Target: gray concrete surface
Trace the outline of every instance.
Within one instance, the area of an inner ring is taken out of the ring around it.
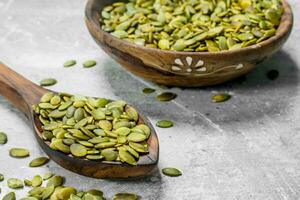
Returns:
[[[198,89],[169,89],[179,95],[175,101],[167,103],[155,102],[155,94],[147,96],[140,92],[147,85],[158,89],[156,95],[161,90],[153,84],[129,74],[103,52],[94,42],[88,33],[83,20],[85,0],[0,0],[0,60],[32,81],[38,83],[42,78],[55,77],[59,83],[50,89],[94,96],[100,96],[123,99],[135,105],[148,115],[153,124],[160,119],[169,119],[175,121],[175,127],[168,129],[156,128],[160,141],[160,157],[159,168],[170,166],[177,167],[183,171],[183,176],[176,178],[164,177],[159,171],[149,178],[133,181],[118,181],[100,180],[84,177],[70,172],[51,162],[45,167],[31,169],[26,166],[31,158],[44,154],[34,139],[31,128],[25,117],[8,103],[4,98],[0,97],[0,129],[8,134],[9,142],[0,148],[0,171],[7,177],[31,178],[32,175],[49,171],[65,176],[69,185],[82,189],[95,188],[102,189],[110,200],[114,193],[124,191],[138,193],[143,199],[152,200],[292,200],[300,199],[300,128],[300,75],[299,71],[300,61],[300,22],[300,1],[290,0],[294,10],[295,22],[293,33],[283,49],[266,62],[260,65],[246,77],[246,81],[242,83],[235,81],[221,86]],[[30,149],[31,157],[17,160],[7,156],[10,147],[24,147]],[[224,104],[210,104],[210,96],[217,91],[229,91],[234,97]],[[270,69],[280,70],[280,78],[275,81],[266,80],[265,73]],[[98,63],[97,67],[90,69],[83,69],[80,64],[87,59],[96,59]],[[68,59],[76,59],[79,63],[76,67],[65,69],[61,64]],[[0,185],[2,189],[0,197],[9,191],[4,181]],[[26,190],[17,190],[18,199],[24,194]]]

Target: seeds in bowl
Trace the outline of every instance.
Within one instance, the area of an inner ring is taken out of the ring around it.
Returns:
[[[77,95],[46,93],[41,98],[40,103],[33,106],[34,111],[42,124],[43,133],[41,137],[49,143],[50,148],[82,159],[117,162],[118,161],[135,166],[140,156],[140,154],[148,154],[148,146],[147,141],[150,136],[151,130],[146,124],[139,122],[139,114],[135,109],[122,100],[115,101],[111,101],[104,98],[94,98]]]
[[[134,43],[138,45],[165,50],[200,52],[214,52],[237,49],[259,43],[275,35],[280,22],[283,11],[282,5],[280,0],[272,0],[268,1],[260,0],[220,0],[216,1],[202,0],[167,0],[163,1],[145,0],[129,0],[129,2],[117,2],[107,6],[101,11],[101,16],[100,21],[102,30],[108,32],[114,36],[126,41]]]

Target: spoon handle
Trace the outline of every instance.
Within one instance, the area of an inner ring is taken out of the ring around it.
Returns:
[[[21,111],[29,118],[31,115],[31,106],[39,101],[40,98],[47,90],[33,83],[14,71],[9,68],[0,62],[0,95],[4,96],[5,97],[16,107]]]

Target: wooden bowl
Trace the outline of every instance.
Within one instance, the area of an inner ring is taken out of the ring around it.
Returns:
[[[289,36],[293,25],[293,18],[291,8],[286,0],[282,0],[284,11],[280,24],[277,30],[276,35],[258,44],[235,50],[225,51],[213,53],[209,52],[184,52],[164,50],[143,47],[117,38],[108,33],[101,30],[99,21],[100,17],[100,12],[105,6],[117,1],[115,0],[88,0],[86,7],[86,23],[89,31],[93,38],[101,47],[107,53],[129,71],[136,75],[155,82],[166,85],[190,87],[206,86],[218,84],[225,82],[247,73],[257,65],[269,57],[281,48]]]

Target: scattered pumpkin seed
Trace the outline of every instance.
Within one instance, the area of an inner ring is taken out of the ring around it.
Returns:
[[[1,183],[4,179],[4,175],[0,173],[0,181]]]
[[[63,177],[59,176],[55,176],[51,177],[48,181],[46,185],[47,187],[52,186],[56,187],[61,186],[62,186],[64,181]]]
[[[155,98],[159,101],[170,101],[176,98],[177,96],[177,94],[170,92],[165,92],[160,94]]]
[[[169,168],[163,168],[162,171],[164,175],[174,177],[181,176],[182,174],[183,173],[179,170],[175,168],[167,167]]]
[[[23,188],[24,186],[23,181],[19,179],[15,178],[9,178],[7,181],[7,186],[12,189],[16,189]]]
[[[43,181],[42,177],[40,175],[36,175],[36,177],[35,175],[31,181],[33,187],[36,187],[41,186],[41,185]]]
[[[92,60],[88,60],[84,62],[83,65],[84,68],[89,68],[93,67],[97,64],[96,61]]]
[[[24,185],[27,186],[32,186],[32,182],[29,180],[28,179],[24,179]]]
[[[143,91],[144,94],[149,94],[155,92],[155,89],[149,88],[144,88]]]
[[[43,86],[51,86],[56,84],[57,82],[57,80],[53,78],[46,78],[48,79],[44,79],[40,81],[40,85]]]
[[[0,144],[4,144],[7,143],[7,136],[4,132],[0,132]]]
[[[16,197],[14,192],[10,192],[4,196],[2,200],[16,200]]]
[[[70,60],[66,61],[63,65],[65,67],[70,67],[75,65],[76,63],[76,61],[74,60]]]
[[[279,73],[278,70],[273,69],[267,72],[267,76],[269,80],[275,80],[279,77]]]
[[[137,200],[138,198],[139,197],[135,194],[131,193],[118,193],[113,196],[113,200]]]
[[[50,172],[43,175],[43,180],[47,180],[54,176],[54,174]]]
[[[230,99],[231,97],[232,96],[226,93],[218,93],[220,94],[213,95],[212,98],[212,102],[215,103],[219,103],[224,102]]]
[[[173,126],[173,122],[168,120],[161,120],[157,122],[156,125],[157,126],[161,128],[168,128]]]
[[[27,149],[21,148],[13,148],[9,150],[9,154],[11,157],[20,158],[28,157],[29,155],[29,151]]]
[[[49,158],[45,157],[40,157],[33,159],[29,164],[30,167],[37,167],[41,166],[45,164],[49,161]]]

